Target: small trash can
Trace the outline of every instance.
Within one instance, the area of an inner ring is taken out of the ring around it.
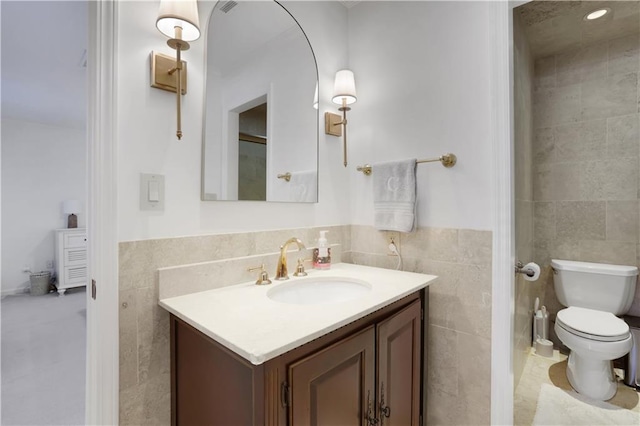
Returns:
[[[49,290],[51,277],[51,273],[47,271],[42,271],[42,272],[30,274],[30,295],[35,296],[43,295],[48,294]]]
[[[633,345],[631,350],[627,356],[626,363],[624,382],[627,385],[640,390],[640,317],[626,316],[623,318],[629,326],[633,341]]]

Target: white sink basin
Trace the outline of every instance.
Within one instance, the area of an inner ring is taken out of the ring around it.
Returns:
[[[371,285],[364,281],[349,278],[328,277],[324,278],[309,278],[293,280],[268,290],[267,297],[275,301],[284,303],[305,305],[310,304],[326,304],[346,302],[363,296],[371,291]]]

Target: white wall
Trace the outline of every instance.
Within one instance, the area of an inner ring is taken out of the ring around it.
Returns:
[[[84,204],[86,197],[86,135],[83,129],[59,127],[10,119],[3,119],[1,128],[2,150],[2,294],[11,293],[29,286],[29,275],[21,271],[26,265],[34,271],[46,270],[47,261],[54,260],[54,229],[66,228],[67,220],[61,209],[62,200],[76,199]],[[85,226],[85,214],[78,214],[79,226]]]
[[[183,98],[183,140],[178,142],[175,137],[175,95],[149,87],[149,54],[152,49],[168,54],[174,54],[166,45],[166,40],[155,27],[158,3],[137,1],[119,3],[118,90],[118,221],[120,241],[245,230],[259,230],[350,223],[349,193],[344,184],[354,169],[343,169],[341,162],[341,140],[321,133],[319,141],[319,202],[315,204],[293,204],[250,202],[200,202],[200,172],[203,89],[203,40],[195,41],[183,57],[189,64],[189,94]],[[320,112],[331,108],[330,95],[335,71],[346,66],[347,10],[339,2],[284,2],[306,31],[318,60],[320,87]],[[166,199],[164,212],[139,211],[139,173],[165,174]],[[200,1],[200,14],[202,23],[215,3]]]
[[[458,156],[458,165],[448,170],[437,163],[417,165],[418,206],[417,213],[419,226],[481,229],[491,229],[491,188],[490,93],[489,31],[491,23],[488,4],[484,2],[362,2],[349,10],[349,64],[355,74],[359,101],[351,107],[349,119],[351,192],[352,196],[352,224],[373,224],[371,177],[351,171],[356,165],[409,158],[428,158],[451,152]]]
[[[175,139],[175,100],[173,94],[149,87],[149,51],[154,50],[173,55],[162,35],[154,28],[158,5],[153,2],[121,2],[119,16],[118,145],[119,153],[119,241],[247,230],[259,230],[332,224],[373,224],[371,179],[354,170],[356,165],[409,157],[426,158],[452,152],[458,156],[458,164],[450,170],[436,164],[418,165],[418,226],[491,229],[490,84],[489,4],[481,2],[363,2],[348,10],[337,2],[284,2],[306,31],[318,61],[320,85],[320,116],[326,110],[338,112],[330,100],[335,70],[348,66],[355,71],[359,98],[349,115],[350,160],[348,169],[342,166],[342,140],[325,134],[320,123],[319,154],[319,203],[310,205],[248,202],[200,202],[200,176],[204,40],[197,40],[183,57],[189,62],[189,94],[183,98],[183,141]],[[166,205],[164,213],[139,211],[139,173],[157,173],[166,175]],[[215,2],[199,2],[203,23]]]

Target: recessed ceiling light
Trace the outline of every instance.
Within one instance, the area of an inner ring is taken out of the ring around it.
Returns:
[[[610,10],[609,8],[602,8],[604,9],[599,9],[591,12],[586,15],[585,15],[584,19],[587,20],[594,20],[602,17],[611,11]]]

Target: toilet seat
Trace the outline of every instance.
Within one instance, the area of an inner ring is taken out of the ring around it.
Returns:
[[[591,340],[605,342],[612,342],[626,340],[629,336],[629,327],[625,322],[611,313],[591,309],[576,307],[571,307],[561,310],[557,313],[556,324],[570,333]]]

